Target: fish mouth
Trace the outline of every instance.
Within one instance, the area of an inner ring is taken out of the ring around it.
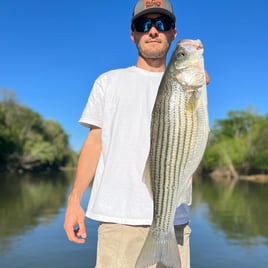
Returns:
[[[201,41],[199,39],[195,40],[187,39],[186,39],[179,41],[178,44],[179,45],[185,48],[190,50],[191,51],[194,47],[196,50],[200,50],[203,49],[203,45]]]

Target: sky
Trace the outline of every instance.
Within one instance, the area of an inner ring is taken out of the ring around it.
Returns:
[[[12,90],[16,95],[17,102],[24,105],[41,114],[44,119],[52,119],[59,122],[70,138],[70,144],[73,149],[79,151],[89,130],[79,125],[78,121],[86,103],[92,86],[97,77],[108,70],[136,65],[137,50],[130,38],[130,20],[135,0],[104,0],[100,1],[86,0],[0,0],[0,88]],[[200,39],[204,46],[205,67],[211,79],[208,89],[209,117],[211,127],[217,120],[226,118],[229,110],[245,110],[249,107],[253,107],[261,115],[266,115],[268,110],[268,0],[191,0],[185,1],[171,0],[177,19],[176,26],[178,34],[170,49],[169,57],[173,50],[176,42],[182,39]]]

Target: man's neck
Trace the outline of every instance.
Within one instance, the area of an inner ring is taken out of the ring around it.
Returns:
[[[139,56],[138,58],[137,65],[135,65],[139,68],[145,69],[145,70],[153,72],[164,72],[165,70],[166,64],[166,60],[165,58],[155,59],[144,59],[144,58]]]

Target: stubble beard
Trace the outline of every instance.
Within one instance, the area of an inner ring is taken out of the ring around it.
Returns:
[[[164,46],[166,47],[159,47],[161,48],[153,47],[144,48],[140,47],[139,50],[139,56],[143,57],[145,59],[160,59],[166,56],[167,52],[169,48],[169,46]]]

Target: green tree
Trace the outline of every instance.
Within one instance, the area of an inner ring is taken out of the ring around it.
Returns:
[[[267,173],[268,171],[268,120],[268,116],[266,116],[259,121],[258,124],[254,125],[254,126],[251,133],[250,132],[249,138],[250,148],[248,156],[248,164],[250,169],[254,171],[257,170],[257,171],[261,171]]]
[[[40,114],[33,111],[28,107],[20,105],[16,102],[12,93],[8,94],[6,90],[0,104],[0,157],[2,168],[11,169],[24,169],[28,170],[46,168],[58,168],[67,164],[73,164],[77,155],[69,147],[68,135],[66,134],[61,125],[53,120],[44,120]]]
[[[227,113],[227,119],[219,120],[216,121],[214,126],[213,127],[215,136],[221,139],[224,135],[224,137],[228,137],[234,139],[245,137],[252,128],[253,125],[260,120],[260,117],[254,109],[250,107],[245,111],[236,111],[232,110]]]
[[[266,138],[268,133],[268,128],[267,117],[260,117],[252,108],[245,111],[230,111],[227,118],[223,120],[217,120],[212,129],[208,145],[202,163],[202,168],[208,171],[221,167],[228,169],[234,177],[238,177],[238,173],[266,172],[268,167],[267,159],[268,155],[268,142]]]

